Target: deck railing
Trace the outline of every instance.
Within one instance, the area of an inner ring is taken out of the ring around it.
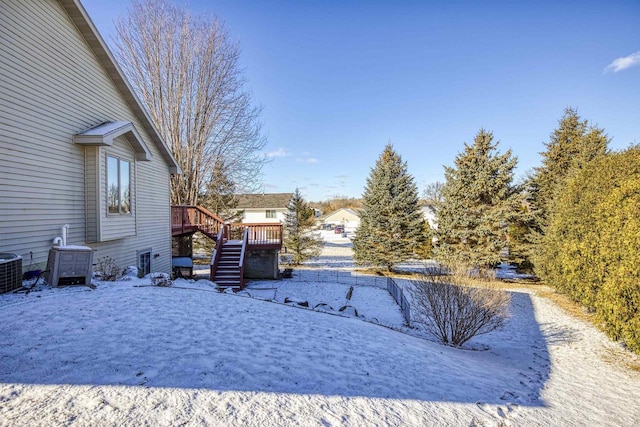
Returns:
[[[253,249],[268,249],[276,247],[280,248],[282,246],[283,238],[283,228],[282,224],[276,223],[248,223],[244,224],[234,224],[234,226],[246,227],[248,231],[247,238],[248,246]]]
[[[213,238],[217,235],[224,221],[214,214],[201,206],[171,206],[172,230],[173,235],[187,234],[199,231]]]
[[[248,248],[253,249],[281,249],[283,241],[283,226],[279,223],[241,223],[225,224],[224,221],[217,216],[201,206],[171,206],[172,226],[172,233],[174,236],[193,233],[199,231],[207,235],[213,239],[216,239],[221,229],[224,229],[224,238],[232,240],[242,240],[245,229],[247,229],[247,240]]]

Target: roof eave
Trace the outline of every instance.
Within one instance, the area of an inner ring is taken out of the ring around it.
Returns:
[[[171,174],[182,174],[181,170],[171,151],[159,133],[148,114],[121,70],[111,52],[97,30],[91,19],[79,0],[58,0],[102,65],[107,71],[118,90],[161,152],[163,157],[167,163]]]

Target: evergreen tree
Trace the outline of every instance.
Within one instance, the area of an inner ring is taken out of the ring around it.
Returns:
[[[215,214],[226,222],[239,222],[244,211],[237,209],[239,201],[236,195],[237,186],[224,172],[224,168],[219,162],[215,162],[207,188],[206,193],[200,197],[199,203]]]
[[[534,173],[529,182],[529,191],[533,207],[542,228],[547,224],[549,207],[558,188],[562,185],[573,168],[579,168],[583,165],[599,155],[606,153],[609,139],[602,129],[590,125],[579,117],[576,109],[566,108],[563,116],[559,123],[558,128],[551,133],[549,142],[545,142],[546,151],[542,153],[542,165],[535,169]]]
[[[312,231],[312,227],[314,226],[315,212],[304,200],[299,190],[297,187],[287,207],[287,212],[285,213],[284,234],[284,241],[287,252],[292,254],[291,264],[298,265],[305,261],[316,257],[320,255],[323,245],[323,241],[320,235]]]
[[[503,154],[496,153],[498,142],[493,143],[493,133],[481,129],[476,136],[472,145],[465,144],[465,150],[455,158],[455,167],[445,167],[445,175],[446,181],[442,191],[443,200],[439,203],[436,235],[435,258],[443,264],[452,267],[463,266],[484,269],[493,267],[503,259],[504,252],[508,245],[508,228],[521,214],[521,199],[512,182],[517,159],[513,157],[510,150]]]
[[[418,191],[413,178],[407,171],[407,165],[393,149],[392,145],[388,144],[377,161],[368,178],[362,201],[361,220],[353,242],[354,258],[357,263],[384,267],[389,272],[395,264],[411,258],[414,251],[423,245],[425,240],[424,229],[424,221],[419,204]]]
[[[607,153],[573,170],[551,204],[550,219],[543,238],[535,269],[542,279],[595,313],[598,322],[606,333],[615,339],[622,340],[633,351],[640,353],[640,242],[640,147],[636,146],[618,153]]]
[[[554,200],[563,189],[569,176],[597,157],[606,153],[609,139],[602,129],[590,125],[579,117],[576,109],[567,108],[558,123],[558,127],[550,135],[549,142],[545,142],[546,149],[542,154],[542,165],[535,169],[525,185],[525,192],[529,218],[514,240],[521,248],[525,258],[532,262],[536,272],[540,273],[541,264],[535,262],[540,256],[543,250],[542,243],[546,228],[551,220],[550,214]]]

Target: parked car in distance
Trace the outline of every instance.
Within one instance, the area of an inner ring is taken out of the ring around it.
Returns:
[[[336,225],[334,229],[334,233],[337,234],[343,233],[344,231],[344,226],[342,225]]]

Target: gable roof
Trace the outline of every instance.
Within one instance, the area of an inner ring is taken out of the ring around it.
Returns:
[[[318,218],[318,220],[325,220],[336,215],[344,215],[345,213],[354,217],[360,218],[360,214],[357,211],[350,208],[340,208],[334,211],[323,215]]]
[[[111,52],[97,30],[91,19],[79,0],[58,0],[103,67],[105,69],[126,102],[147,132],[169,166],[170,174],[181,174],[182,172],[171,151],[164,141],[129,83],[114,58]]]
[[[258,209],[262,208],[269,209],[285,209],[289,203],[294,193],[262,193],[260,194],[239,194],[235,196],[238,198],[238,204],[237,209]]]
[[[114,139],[120,136],[124,135],[135,150],[137,159],[147,161],[151,160],[151,154],[148,148],[132,123],[127,121],[118,121],[116,122],[106,122],[87,130],[73,136],[73,142],[77,144],[86,145],[104,145],[109,146],[113,145]]]

